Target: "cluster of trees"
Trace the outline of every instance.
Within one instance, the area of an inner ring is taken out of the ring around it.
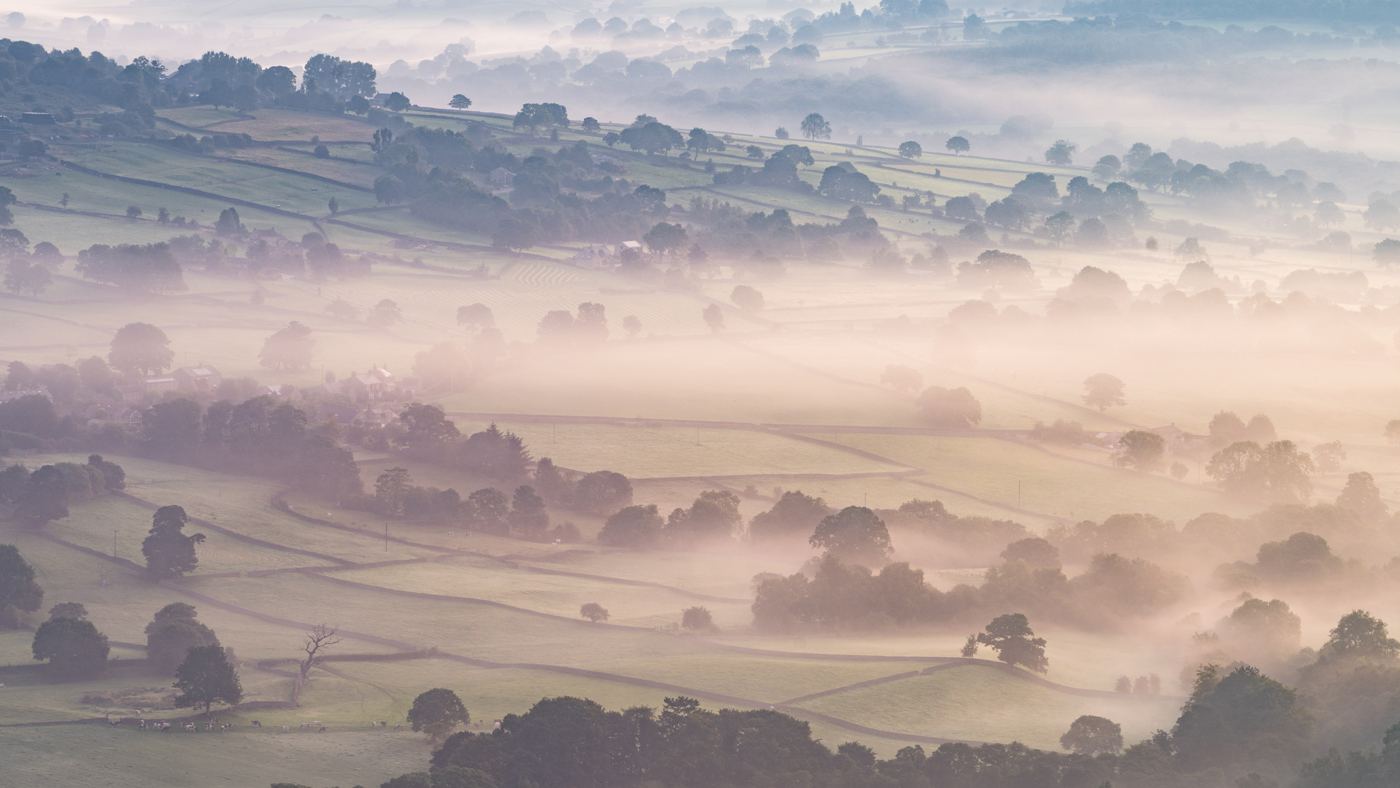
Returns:
[[[1037,750],[1022,745],[945,743],[929,753],[921,746],[906,746],[886,761],[858,742],[845,742],[833,750],[813,739],[808,724],[775,710],[705,710],[693,698],[666,698],[660,713],[645,706],[610,712],[590,700],[572,697],[543,698],[524,714],[508,714],[493,733],[453,732],[432,755],[429,772],[409,773],[385,783],[390,788],[466,785],[487,788],[521,778],[543,788],[570,786],[636,786],[650,783],[681,786],[800,784],[823,788],[902,785],[917,788],[1010,788],[1014,786],[1181,785],[1266,785],[1298,776],[1305,787],[1385,784],[1400,768],[1390,733],[1381,752],[1344,757],[1335,753],[1303,765],[1317,723],[1293,690],[1248,665],[1225,670],[1211,664],[1197,672],[1191,693],[1171,729],[1125,748],[1119,724],[1090,715],[1076,719],[1060,741],[1068,754]],[[414,718],[434,740],[466,719],[466,711],[447,690],[430,690]],[[1036,646],[1024,619],[1008,615],[990,624],[980,639],[1007,652]]]
[[[544,499],[530,485],[519,485],[511,496],[497,488],[484,488],[474,491],[464,499],[453,487],[445,490],[414,485],[410,473],[404,468],[390,468],[377,478],[373,496],[363,503],[380,515],[458,524],[474,531],[502,535],[511,534],[528,540],[577,542],[580,538],[577,527],[567,522],[550,529],[550,518]]]
[[[340,447],[336,428],[331,424],[309,426],[308,413],[291,403],[264,394],[236,404],[224,398],[204,407],[193,399],[183,397],[154,404],[143,415],[137,448],[144,455],[169,461],[270,476],[309,488],[335,501],[354,500],[364,488],[350,452]]]
[[[625,506],[607,519],[597,538],[601,544],[638,549],[651,549],[663,547],[674,549],[692,549],[700,544],[732,540],[742,519],[738,510],[739,498],[732,491],[703,491],[688,508],[675,508],[664,520],[655,504]]]
[[[11,464],[0,471],[0,503],[13,505],[14,518],[31,527],[40,527],[53,520],[67,517],[69,504],[77,503],[103,495],[110,491],[124,489],[125,473],[121,467],[94,454],[85,465],[63,462],[42,466],[31,473],[23,463]]]
[[[963,622],[1002,610],[1019,608],[1039,617],[1086,628],[1103,628],[1122,618],[1152,616],[1186,599],[1191,586],[1185,578],[1145,560],[1108,553],[1094,554],[1085,572],[1071,579],[1063,575],[1057,549],[1044,539],[1030,537],[1011,543],[1002,553],[1002,562],[989,568],[981,587],[962,584],[944,593],[924,582],[923,572],[903,563],[887,564],[877,573],[862,565],[841,560],[838,553],[830,549],[812,571],[786,577],[763,575],[756,579],[758,591],[752,608],[755,626],[772,632],[816,627],[841,631]]]
[[[168,242],[149,244],[119,244],[114,247],[101,243],[80,251],[76,269],[85,279],[114,284],[125,289],[155,293],[178,292],[186,290],[181,265],[175,258]]]

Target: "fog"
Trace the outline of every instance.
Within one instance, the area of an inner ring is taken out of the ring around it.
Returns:
[[[957,7],[939,0],[728,4],[419,2],[337,5],[18,3],[0,11],[0,642],[0,739],[27,785],[380,785],[384,788],[889,788],[1346,786],[1400,781],[1400,313],[1400,16],[1386,3],[1106,0]],[[65,750],[102,751],[111,762],[74,765]]]

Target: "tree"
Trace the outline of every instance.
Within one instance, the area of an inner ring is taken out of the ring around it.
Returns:
[[[660,255],[676,252],[685,249],[688,245],[687,231],[684,226],[678,223],[673,224],[664,222],[659,222],[641,238],[650,250]]]
[[[760,541],[811,535],[816,527],[831,511],[823,499],[805,495],[800,491],[785,491],[769,511],[759,513],[750,521],[749,534],[751,540]]]
[[[454,109],[463,110],[469,108],[472,104],[472,100],[463,94],[458,93],[453,95],[449,102],[449,106]]]
[[[966,429],[981,422],[981,405],[966,387],[952,389],[936,386],[931,386],[923,391],[914,402],[916,406],[928,420],[939,426]]]
[[[326,159],[330,159],[330,152],[329,147],[323,144],[318,144],[313,149],[313,156],[317,158]]]
[[[392,175],[384,175],[375,179],[373,186],[377,202],[388,205],[400,202],[404,199],[405,192],[403,181]]]
[[[1112,375],[1100,373],[1091,376],[1084,381],[1085,394],[1082,399],[1087,406],[1097,408],[1102,414],[1108,407],[1125,405],[1123,381]]]
[[[407,469],[398,467],[385,470],[376,480],[375,489],[376,512],[392,517],[401,514],[404,500],[413,486],[413,481]]]
[[[1381,199],[1370,204],[1368,208],[1363,214],[1363,219],[1366,225],[1379,232],[1400,227],[1400,209],[1387,200]]]
[[[965,137],[959,136],[955,136],[948,139],[945,145],[946,149],[952,152],[956,155],[970,151],[970,143]]]
[[[1372,251],[1372,258],[1378,267],[1386,268],[1400,263],[1400,240],[1388,238],[1376,243]]]
[[[152,621],[146,627],[148,662],[162,674],[174,674],[177,668],[184,662],[189,650],[198,646],[219,646],[219,640],[213,631],[197,620],[195,608],[191,605],[177,602],[169,604],[156,613]]]
[[[407,715],[407,719],[413,731],[426,733],[432,742],[437,743],[446,738],[457,726],[470,724],[469,712],[453,690],[442,688],[435,688],[422,693],[416,697]]]
[[[144,214],[141,208],[132,204],[126,208],[125,213],[128,219],[134,220],[139,218]]]
[[[1145,472],[1151,472],[1160,469],[1165,448],[1165,440],[1161,435],[1143,430],[1131,430],[1124,433],[1119,442],[1119,449],[1112,457],[1113,463],[1120,467],[1128,467]]]
[[[609,612],[598,603],[590,602],[581,606],[580,611],[581,617],[585,618],[594,623],[601,621],[607,621],[609,617]]]
[[[640,319],[634,315],[630,315],[624,318],[622,325],[624,331],[627,335],[629,339],[635,339],[642,329],[642,324]]]
[[[515,491],[512,497],[512,508],[508,518],[511,529],[519,533],[525,538],[537,539],[549,528],[549,518],[544,501],[530,485],[520,485]]]
[[[1096,755],[1102,752],[1116,754],[1122,750],[1123,739],[1120,725],[1105,718],[1091,715],[1082,715],[1074,721],[1067,732],[1060,737],[1060,742],[1063,748],[1079,755]]]
[[[124,373],[146,375],[163,371],[173,363],[174,353],[169,347],[170,341],[162,330],[148,323],[130,323],[118,330],[112,340],[108,360],[112,367]]]
[[[1262,447],[1255,441],[1238,441],[1215,453],[1207,465],[1206,472],[1227,493],[1249,499],[1264,499],[1288,503],[1304,500],[1311,494],[1312,486],[1309,477],[1315,469],[1312,459],[1287,440],[1271,442]]]
[[[339,210],[339,204],[337,198],[331,197],[328,203],[328,209],[331,215],[334,216],[338,214]]]
[[[775,129],[774,136],[779,139],[783,139],[784,140],[789,139],[790,135],[785,127],[779,127]]]
[[[1074,216],[1066,211],[1061,211],[1045,218],[1044,226],[1047,236],[1055,243],[1062,243],[1068,236],[1074,224]]]
[[[143,540],[142,552],[146,560],[147,568],[153,579],[162,580],[180,576],[196,568],[198,563],[195,546],[206,540],[202,532],[186,536],[182,532],[189,519],[184,509],[180,506],[168,505],[159,508],[153,516],[153,524],[148,536]]]
[[[49,521],[69,516],[67,505],[69,497],[68,483],[61,471],[53,465],[44,465],[29,476],[26,484],[15,500],[15,517],[33,528],[41,527]]]
[[[731,293],[730,301],[743,309],[750,310],[761,310],[764,306],[764,299],[762,293],[748,285],[737,285]]]
[[[718,304],[711,304],[702,310],[702,318],[712,332],[717,333],[725,328],[725,324],[723,312]]]
[[[1340,440],[1330,442],[1317,445],[1310,453],[1319,472],[1324,473],[1335,473],[1341,470],[1343,461],[1348,457]]]
[[[1215,665],[1206,665],[1198,671],[1194,689],[1171,733],[1171,743],[1182,766],[1195,773],[1213,767],[1222,768],[1247,759],[1262,763],[1286,762],[1305,746],[1313,726],[1311,716],[1298,701],[1294,691],[1250,666],[1239,666],[1222,680]]]
[[[843,561],[874,565],[883,565],[892,549],[889,533],[885,523],[869,507],[849,506],[834,514],[823,517],[808,542],[814,547],[825,550]]]
[[[236,208],[230,207],[221,211],[214,228],[217,235],[225,237],[238,238],[245,236],[247,231],[242,223]]]
[[[1355,610],[1341,618],[1336,626],[1329,632],[1329,638],[1319,651],[1319,662],[1331,662],[1345,659],[1383,661],[1393,660],[1400,655],[1400,642],[1388,636],[1388,628],[1384,621],[1370,615],[1367,611]]]
[[[397,304],[390,299],[383,299],[371,309],[366,319],[369,324],[383,328],[390,326],[402,320],[402,315]]]
[[[413,102],[404,94],[400,92],[392,92],[389,96],[384,99],[384,106],[390,110],[396,112],[401,112],[411,107]]]
[[[818,113],[812,112],[801,121],[800,128],[804,137],[810,140],[831,139],[831,125]],[[779,137],[786,138],[785,134]]]
[[[716,629],[711,612],[703,606],[695,606],[683,610],[681,624],[682,628],[692,631],[708,631]]]
[[[42,623],[36,630],[32,646],[34,660],[48,660],[50,670],[58,677],[66,679],[78,679],[93,678],[105,671],[110,650],[106,637],[90,621],[70,618],[56,618]]]
[[[610,546],[643,549],[655,546],[659,540],[665,523],[655,504],[627,506],[608,518],[596,537],[599,543]]]
[[[4,281],[5,288],[11,292],[21,295],[38,296],[52,284],[52,277],[47,267],[41,263],[31,263],[19,258],[10,261],[7,266]]]
[[[325,659],[324,651],[340,643],[341,639],[338,635],[338,629],[322,623],[314,626],[311,631],[304,633],[303,650],[307,656],[299,665],[299,680],[303,684],[308,680],[310,671]]]
[[[596,118],[591,117],[585,117],[581,123],[581,130],[587,133],[596,133],[602,128]]]
[[[278,331],[266,340],[259,356],[261,366],[281,371],[301,371],[311,367],[313,349],[315,341],[310,338],[311,328],[293,320],[288,326]]]
[[[987,625],[984,633],[977,634],[977,641],[997,651],[998,659],[1010,665],[1019,665],[1035,672],[1044,673],[1048,670],[1048,660],[1045,655],[1046,641],[1042,638],[1036,638],[1024,614],[1017,613],[1000,615]]]
[[[600,516],[610,515],[632,504],[633,496],[633,487],[624,474],[603,470],[589,473],[580,478],[574,488],[572,495],[572,505],[579,511]]]
[[[202,704],[207,716],[214,701],[219,701],[235,706],[242,700],[243,692],[236,668],[229,660],[226,649],[216,644],[192,647],[176,671],[175,688],[182,692],[174,701],[177,707],[197,708]]]
[[[1388,513],[1388,507],[1383,501],[1379,490],[1372,475],[1366,472],[1356,472],[1348,475],[1348,479],[1344,488],[1335,501],[1337,506],[1354,514],[1364,522],[1376,524],[1383,522]]]
[[[14,544],[0,545],[0,615],[5,615],[10,606],[25,613],[37,611],[41,606],[44,594],[43,590],[35,579],[35,570],[22,556]]]
[[[1390,444],[1400,446],[1400,419],[1388,421],[1383,431],[1383,435]]]
[[[1104,181],[1111,181],[1118,175],[1122,167],[1122,162],[1117,156],[1111,155],[1106,155],[1101,157],[1092,169],[1092,173],[1097,180]]]
[[[1073,156],[1077,149],[1077,145],[1062,139],[1056,141],[1045,153],[1045,160],[1049,163],[1062,166],[1067,166],[1072,164]]]
[[[915,141],[907,141],[900,144],[898,148],[898,153],[902,158],[911,159],[921,157],[923,152],[920,144]]]
[[[476,303],[458,308],[456,319],[458,325],[466,325],[475,328],[485,328],[494,326],[494,315],[489,307],[481,303]]]
[[[974,633],[969,635],[960,650],[960,656],[964,658],[972,658],[976,656],[980,644],[977,639],[978,635]]]

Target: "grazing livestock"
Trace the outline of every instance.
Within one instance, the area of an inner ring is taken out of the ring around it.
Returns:
[[[326,732],[327,728],[328,727],[323,726],[319,728],[318,733],[322,732]]]
[[[402,726],[396,724],[394,730],[397,731],[401,730]]]
[[[260,722],[257,720],[253,720],[250,724],[254,727],[262,727]]]
[[[282,726],[282,732],[286,733],[291,731],[290,730],[290,726],[286,725]]]

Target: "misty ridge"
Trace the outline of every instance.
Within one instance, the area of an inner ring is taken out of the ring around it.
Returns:
[[[1113,788],[1295,788],[1400,785],[1400,411],[1400,152],[1392,138],[1400,9],[1386,0],[1263,3],[1130,0],[961,7],[939,0],[673,7],[626,1],[539,6],[406,0],[387,6],[7,7],[0,47],[0,737],[23,784],[378,786],[382,788]]]

